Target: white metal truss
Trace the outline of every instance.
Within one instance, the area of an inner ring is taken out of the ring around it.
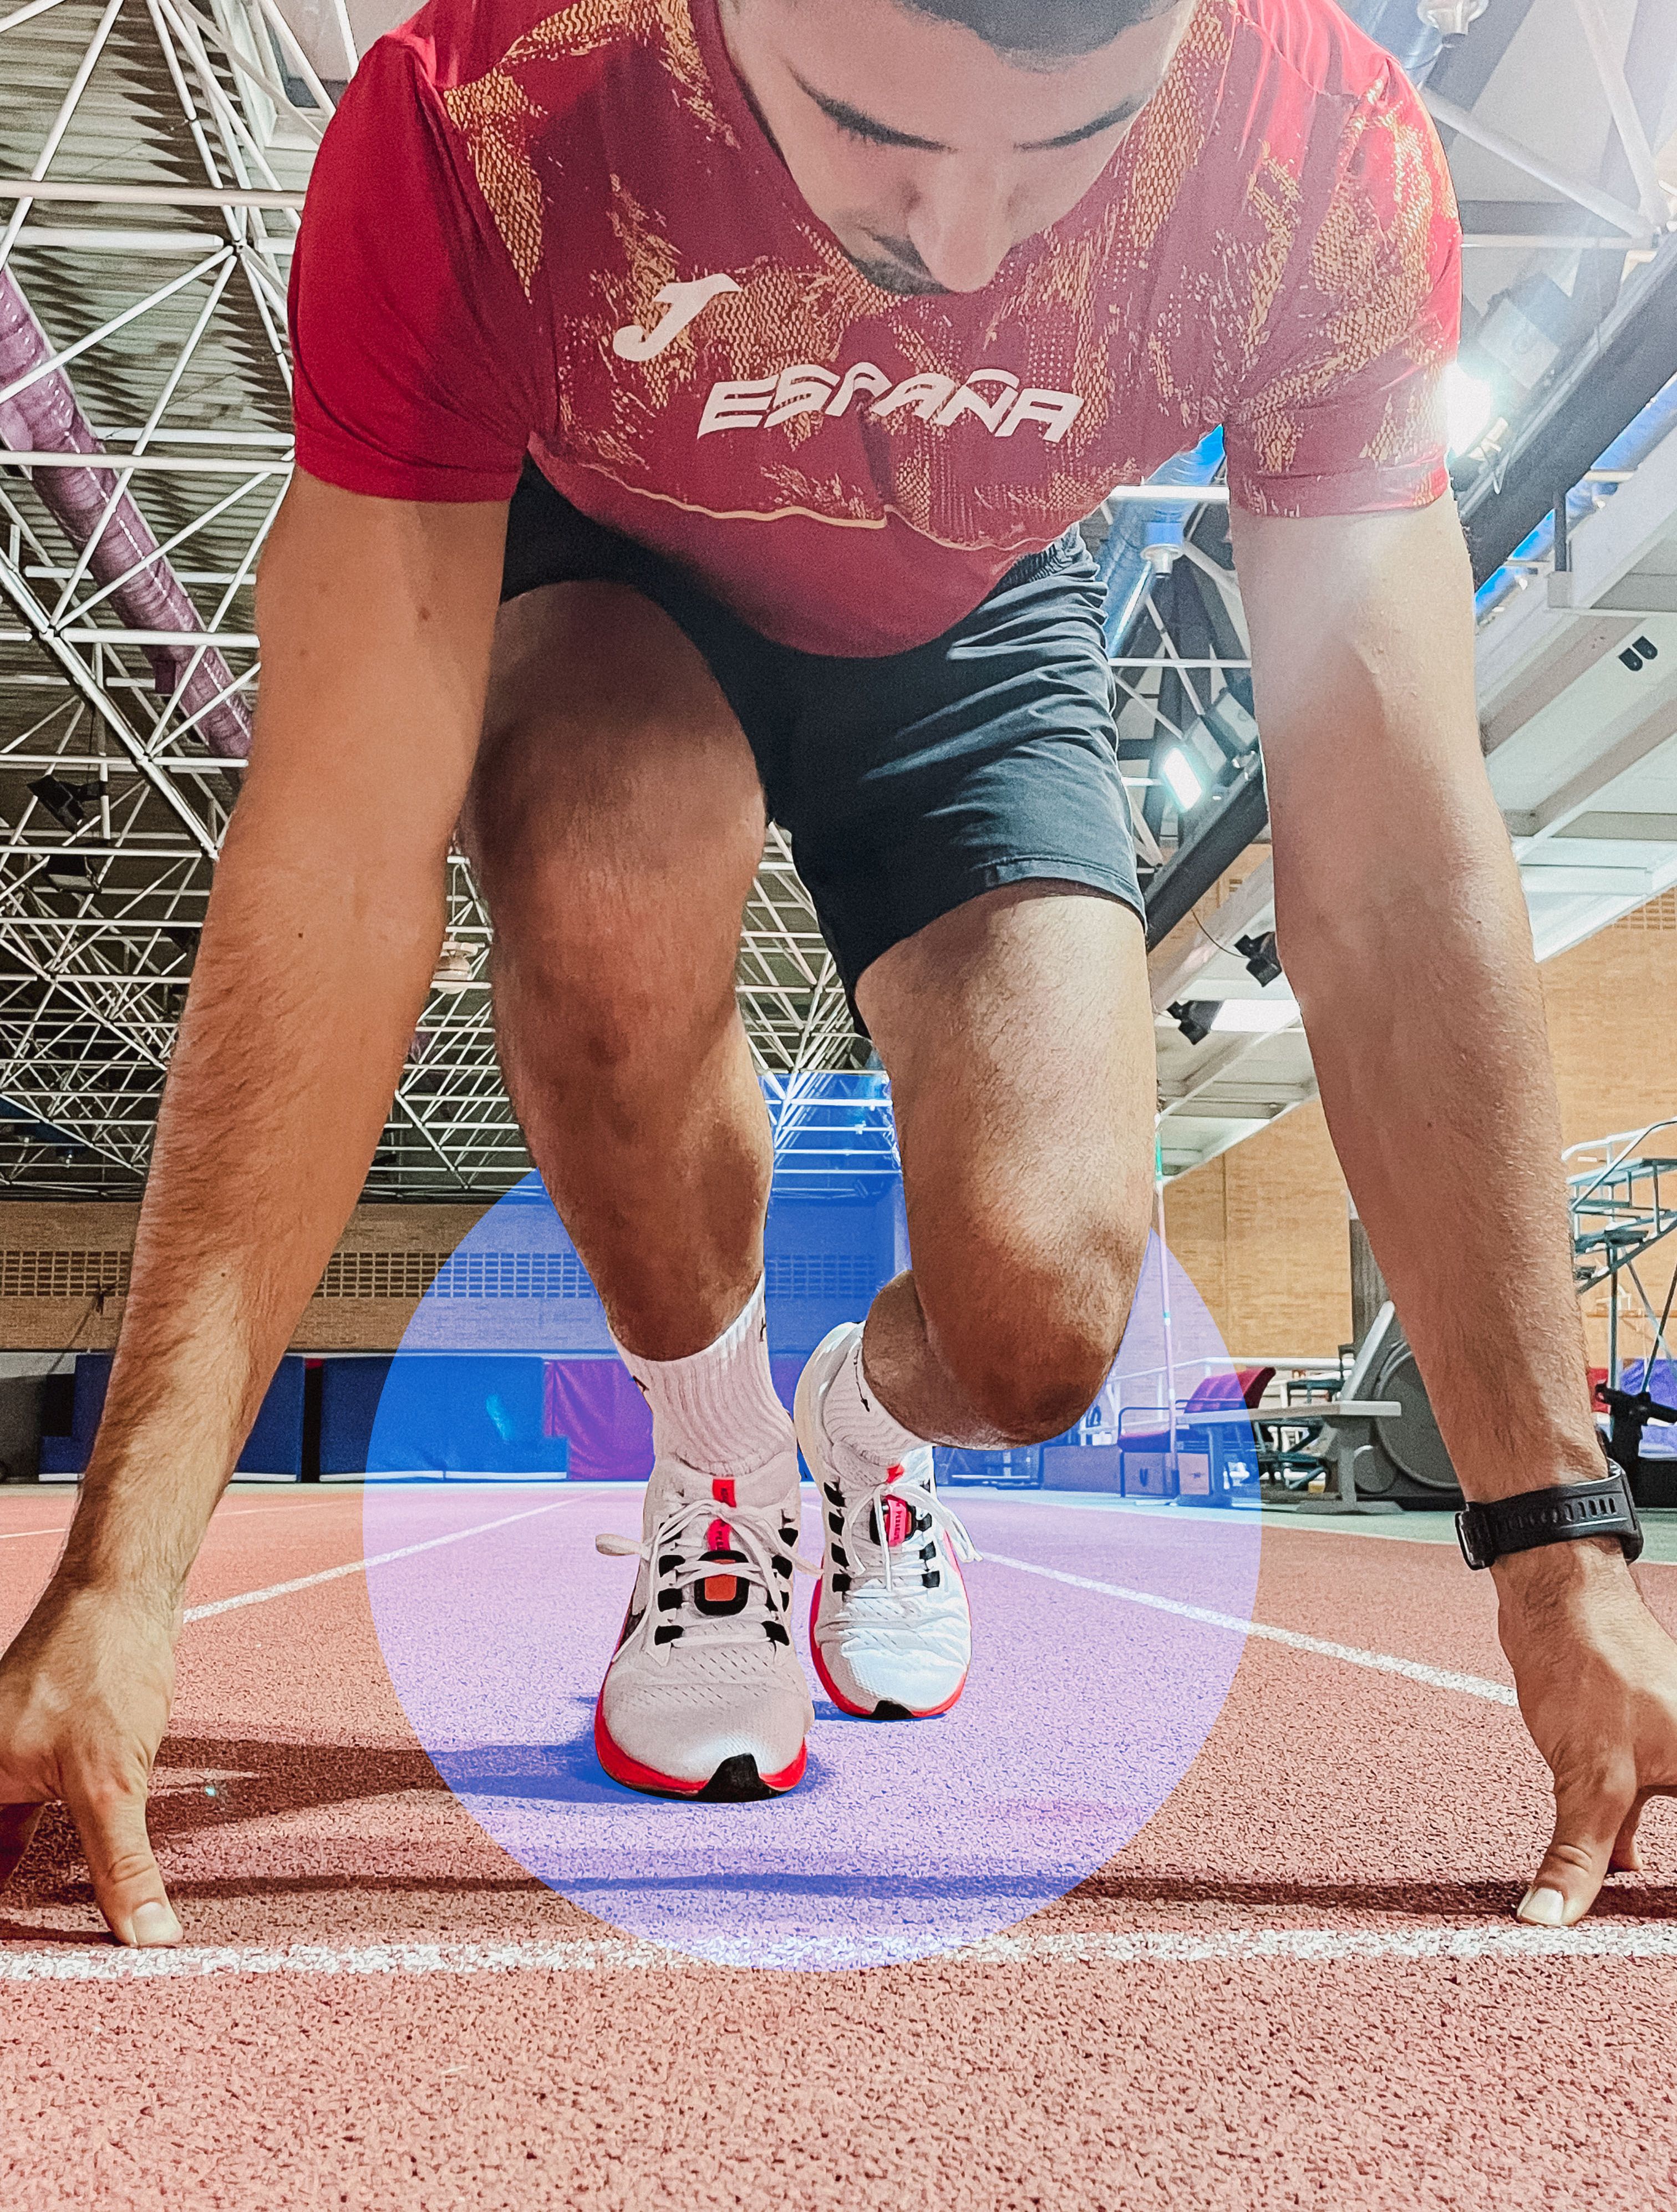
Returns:
[[[312,0],[308,52],[287,29],[282,0],[0,0],[0,274],[18,286],[46,336],[48,352],[0,388],[0,407],[56,376],[67,378],[102,453],[0,447],[0,1190],[44,1195],[132,1195],[138,1188],[213,871],[242,770],[205,732],[246,714],[258,674],[252,592],[256,562],[290,472],[290,369],[285,336],[285,288],[313,153],[356,46],[345,0]],[[1218,700],[1250,698],[1245,627],[1229,557],[1223,487],[1124,488],[1084,528],[1093,547],[1127,499],[1187,509],[1115,661],[1121,756],[1145,856],[1155,865],[1174,848],[1183,813],[1160,765],[1178,747],[1214,776]],[[466,862],[456,857],[448,878],[448,952],[418,1028],[368,1186],[373,1197],[493,1195],[529,1165],[495,1064],[488,975],[491,931]],[[808,1129],[824,1073],[865,1068],[868,1060],[783,835],[773,829],[746,910],[738,974],[739,1003],[781,1143]],[[1624,176],[1588,178],[1533,149],[1529,137],[1432,94],[1440,117],[1633,250],[1658,229],[1668,210],[1624,59],[1598,0],[1567,0],[1584,30],[1601,100],[1625,153]],[[53,517],[51,477],[93,465],[103,471],[106,514],[131,501],[191,606],[190,627],[140,628],[118,611],[129,575],[100,579]],[[1481,267],[1516,250],[1575,257],[1596,241],[1549,228],[1556,204],[1533,201],[1476,240]],[[1170,1103],[1178,1126],[1190,1119],[1189,1083]],[[167,694],[154,671],[160,655],[175,669]]]
[[[203,626],[173,631],[125,627],[114,604],[125,577],[98,583],[42,496],[47,471],[88,468],[88,454],[0,447],[0,1188],[39,1194],[131,1194],[138,1187],[213,871],[243,763],[210,754],[199,726],[216,704],[252,697],[258,672],[251,596],[255,563],[290,473],[289,369],[283,320],[286,279],[312,153],[331,107],[330,92],[271,0],[33,0],[0,16],[0,257],[48,337],[50,355],[0,388],[0,404],[63,372],[99,439],[110,508],[125,493],[142,514]],[[464,858],[450,863],[447,957],[417,1030],[368,1185],[371,1197],[487,1195],[510,1186],[530,1164],[495,1063],[488,974],[490,927]],[[817,1071],[860,1067],[867,1058],[781,832],[773,828],[744,923],[738,988],[751,1047],[789,1134],[786,1086]],[[158,691],[148,649],[218,656],[228,681],[190,714]],[[352,63],[349,19],[338,4],[333,17]]]

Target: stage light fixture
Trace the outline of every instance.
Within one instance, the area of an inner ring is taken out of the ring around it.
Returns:
[[[1210,1001],[1173,1002],[1167,1008],[1168,1012],[1190,1045],[1198,1046],[1211,1032],[1218,1011],[1218,1002]]]
[[[82,828],[88,818],[84,801],[98,793],[98,783],[70,785],[49,772],[30,782],[27,787],[64,830],[72,833]]]
[[[432,990],[446,994],[457,994],[471,988],[475,981],[468,948],[451,939],[445,941],[441,949],[432,980]]]
[[[1284,971],[1276,953],[1276,939],[1273,931],[1259,935],[1241,936],[1236,939],[1236,950],[1243,956],[1248,970],[1260,986],[1267,986],[1279,977]]]

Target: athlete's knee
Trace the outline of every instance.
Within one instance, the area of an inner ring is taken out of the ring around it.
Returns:
[[[1073,1254],[1016,1255],[1012,1267],[975,1270],[970,1279],[930,1291],[918,1282],[929,1336],[946,1370],[986,1430],[1012,1444],[1038,1443],[1073,1426],[1100,1393],[1117,1355],[1133,1301],[1145,1237],[1109,1231]]]

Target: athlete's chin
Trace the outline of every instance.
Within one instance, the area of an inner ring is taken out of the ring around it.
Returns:
[[[927,273],[914,271],[893,260],[872,258],[847,252],[847,257],[859,271],[878,289],[899,296],[916,296],[945,294],[947,289]]]

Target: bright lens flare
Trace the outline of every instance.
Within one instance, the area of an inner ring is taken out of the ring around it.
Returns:
[[[1468,374],[1459,363],[1452,363],[1446,373],[1445,387],[1448,447],[1452,457],[1470,451],[1488,429],[1497,410],[1495,395],[1490,384]]]
[[[1299,1016],[1297,1004],[1289,995],[1272,998],[1230,1000],[1222,1002],[1211,1024],[1213,1031],[1261,1035],[1275,1033],[1291,1026]]]
[[[1204,794],[1204,783],[1181,748],[1174,748],[1163,757],[1161,770],[1180,808],[1185,811],[1194,806]]]

